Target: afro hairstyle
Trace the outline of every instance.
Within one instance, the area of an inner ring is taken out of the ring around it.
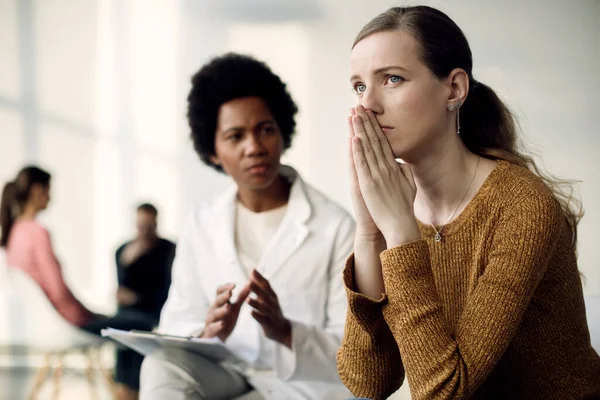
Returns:
[[[215,155],[215,139],[219,109],[225,103],[239,98],[250,97],[259,97],[265,102],[278,125],[282,136],[284,149],[290,148],[295,131],[296,124],[295,117],[298,109],[285,84],[266,64],[249,56],[233,53],[229,53],[213,59],[203,66],[191,79],[192,87],[188,97],[188,104],[187,117],[191,132],[191,137],[195,150],[203,162],[219,171],[223,172],[222,168],[211,161],[210,157]]]

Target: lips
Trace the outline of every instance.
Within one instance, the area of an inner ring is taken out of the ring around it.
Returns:
[[[385,131],[388,131],[394,129],[394,127],[393,126],[389,126],[384,124],[382,124],[378,121],[379,124],[381,129]]]
[[[258,163],[250,166],[246,169],[249,172],[255,174],[260,174],[264,173],[270,168],[270,164],[266,163]]]

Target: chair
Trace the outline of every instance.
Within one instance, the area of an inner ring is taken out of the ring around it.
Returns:
[[[63,373],[63,364],[65,356],[75,354],[82,354],[88,363],[85,371],[90,388],[95,394],[95,372],[99,370],[108,382],[110,390],[114,393],[115,387],[110,372],[101,367],[99,357],[101,347],[105,344],[105,340],[82,330],[66,321],[55,309],[37,283],[25,272],[16,268],[11,268],[6,265],[4,252],[0,250],[0,348],[23,348],[28,350],[41,351],[45,356],[45,362],[37,371],[33,386],[30,391],[28,399],[35,399],[51,372],[54,380],[54,398],[58,398],[61,387],[61,380]]]

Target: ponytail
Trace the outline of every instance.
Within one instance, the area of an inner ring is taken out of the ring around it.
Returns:
[[[1,230],[0,243],[0,247],[6,247],[10,233],[10,232],[15,221],[15,207],[17,207],[17,188],[15,182],[8,182],[3,188],[0,206],[0,226]]]
[[[583,216],[583,210],[581,202],[575,195],[574,181],[559,179],[540,169],[522,142],[518,141],[518,131],[514,116],[508,108],[490,87],[471,78],[471,86],[468,97],[460,110],[461,138],[466,147],[472,152],[486,158],[494,160],[504,160],[528,169],[538,176],[552,191],[564,212],[572,234],[572,241],[575,246],[577,238],[577,225]]]
[[[35,166],[25,166],[17,175],[14,181],[6,184],[3,189],[0,205],[0,226],[1,230],[0,243],[0,247],[6,247],[9,239],[10,233],[16,219],[20,214],[29,198],[32,187],[36,184],[49,185],[51,177],[49,173]]]
[[[481,154],[483,149],[513,149],[517,143],[517,131],[513,115],[510,111],[489,86],[471,79],[471,87],[465,103],[460,109],[461,138],[466,147],[473,153]]]

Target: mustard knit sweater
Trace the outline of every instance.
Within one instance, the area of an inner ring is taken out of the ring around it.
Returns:
[[[600,358],[591,346],[585,311],[582,288],[571,233],[560,205],[542,181],[528,170],[501,160],[471,202],[455,221],[445,227],[442,242],[436,243],[432,227],[420,224],[423,239],[384,251],[381,257],[386,294],[377,302],[354,291],[353,257],[349,258],[344,274],[349,304],[344,339],[338,354],[338,370],[345,385],[358,397],[385,399],[401,386],[406,373],[413,399],[600,399]]]

